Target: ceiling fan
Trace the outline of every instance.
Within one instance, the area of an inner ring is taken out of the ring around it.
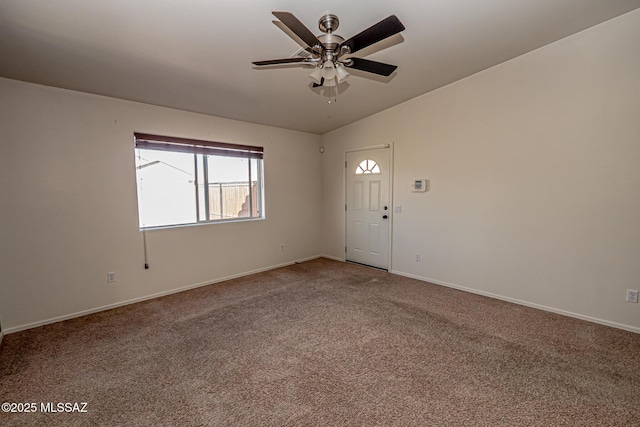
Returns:
[[[331,14],[324,15],[319,21],[318,25],[323,34],[316,36],[300,21],[292,13],[274,10],[273,15],[277,18],[306,44],[305,51],[309,53],[307,57],[298,56],[287,58],[252,62],[257,66],[263,66],[298,63],[305,65],[313,65],[314,69],[310,76],[314,82],[313,87],[327,86],[331,87],[341,83],[350,75],[345,68],[351,68],[388,77],[396,70],[397,66],[350,56],[358,51],[405,30],[404,26],[394,14],[390,16],[346,40],[333,32],[339,27],[338,16]]]

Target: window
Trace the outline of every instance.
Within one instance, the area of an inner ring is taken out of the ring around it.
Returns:
[[[368,159],[362,161],[357,168],[355,173],[358,174],[379,174],[381,173],[380,168],[374,160]]]
[[[135,133],[135,154],[138,195],[139,227],[146,228],[248,219],[263,218],[263,148],[249,146]]]

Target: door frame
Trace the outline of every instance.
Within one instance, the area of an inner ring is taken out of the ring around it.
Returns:
[[[392,256],[393,238],[394,200],[393,196],[394,170],[394,142],[362,147],[352,148],[345,150],[343,159],[344,163],[343,185],[344,191],[344,252],[343,259],[347,263],[347,229],[348,225],[347,216],[347,188],[348,182],[347,171],[347,154],[349,153],[379,149],[388,149],[389,161],[389,205],[388,238],[388,261],[387,272],[392,271]]]

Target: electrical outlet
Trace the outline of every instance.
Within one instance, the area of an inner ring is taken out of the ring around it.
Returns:
[[[282,242],[282,244],[280,244],[280,251],[284,251],[285,246]]]
[[[638,290],[634,290],[628,289],[626,292],[626,300],[627,302],[638,303],[639,299],[639,292]]]
[[[108,272],[107,275],[107,283],[114,283],[116,280],[116,273],[114,272]]]
[[[422,261],[421,260],[421,255],[420,253],[416,253],[415,257],[415,261],[418,262]]]

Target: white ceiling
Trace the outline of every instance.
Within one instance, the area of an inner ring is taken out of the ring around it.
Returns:
[[[280,127],[322,134],[440,87],[597,24],[640,7],[640,0],[369,0],[307,2],[288,0],[49,0],[0,0],[0,76],[20,80]],[[359,52],[356,56],[396,65],[398,69],[389,79],[357,71],[340,88],[337,102],[328,104],[325,89],[312,89],[308,68],[292,65],[263,69],[255,68],[250,61],[289,57],[301,47],[275,23],[274,10],[293,12],[313,33],[319,34],[317,20],[328,11],[341,19],[337,33],[347,38],[395,13],[407,28],[404,32]]]

